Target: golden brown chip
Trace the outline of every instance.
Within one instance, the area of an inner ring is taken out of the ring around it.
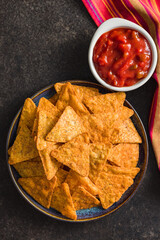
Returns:
[[[120,116],[119,115],[114,113],[115,112],[108,112],[106,113],[96,114],[86,115],[82,117],[83,124],[84,126],[88,131],[88,133],[90,138],[93,143],[98,142],[104,142],[106,143],[110,141],[110,137],[112,134],[113,130],[117,125],[119,121],[121,124],[121,120],[117,118]]]
[[[36,141],[37,148],[38,150],[42,150],[46,148],[47,146],[47,141],[45,140],[47,135],[51,130],[56,123],[58,119],[57,116],[57,112],[55,109],[55,112],[51,114],[49,112],[43,111],[39,111],[38,116],[38,129]]]
[[[51,180],[55,175],[58,169],[61,165],[61,163],[60,163],[54,158],[50,155],[53,150],[58,148],[58,146],[50,142],[46,142],[46,148],[40,151],[39,152],[40,158],[41,158],[45,173],[48,180]]]
[[[36,116],[34,120],[32,131],[32,135],[33,137],[37,136],[38,124],[38,116]]]
[[[51,204],[51,207],[55,209],[60,212],[61,212],[61,214],[65,216],[74,220],[78,219],[77,218],[76,212],[73,203],[72,198],[70,192],[69,187],[67,183],[63,183],[60,187],[56,187],[53,193]]]
[[[24,104],[21,114],[19,123],[17,132],[19,132],[20,128],[24,126],[25,124],[32,132],[33,124],[36,114],[36,110],[37,108],[35,104],[32,100],[33,99],[27,98],[24,103]]]
[[[85,103],[88,99],[100,94],[98,90],[98,89],[90,87],[79,86],[73,85],[72,86],[79,100]],[[58,94],[62,91],[62,87],[67,84],[65,83],[56,83],[54,86],[56,91]]]
[[[100,201],[95,197],[83,188],[84,187],[78,186],[80,187],[77,187],[72,196],[73,203],[76,210],[85,209],[86,209],[98,206],[100,205]]]
[[[90,145],[90,152],[89,156],[90,160],[90,164],[89,177],[93,183],[95,183],[97,179],[99,174],[102,170],[105,165],[107,158],[109,152],[112,146],[111,144],[107,144],[109,145],[102,143],[95,143]]]
[[[12,145],[8,150],[8,155],[12,154],[11,153]]]
[[[56,187],[60,186],[65,180],[68,174],[68,171],[65,170],[61,168],[59,168],[58,171],[57,171],[55,176],[57,177]]]
[[[113,144],[122,143],[142,143],[142,140],[135,127],[131,119],[128,119],[118,126],[117,127],[117,128],[113,130],[111,137],[111,141]]]
[[[16,169],[20,176],[24,178],[25,177],[38,177],[45,176],[45,175],[42,163],[41,161],[27,160],[29,161],[26,161],[14,164],[13,167]]]
[[[66,142],[72,139],[80,134],[84,133],[86,131],[79,116],[76,113],[70,106],[67,106],[56,124],[46,137],[47,142],[48,141],[57,142]]]
[[[135,168],[127,168],[115,166],[109,165],[111,164],[106,163],[103,169],[103,172],[114,174],[119,175],[124,175],[129,176],[134,179],[139,172],[140,170],[140,168],[136,167],[137,168],[133,167]]]
[[[59,96],[58,92],[57,94],[54,94],[51,98],[47,99],[54,105],[56,105],[56,103],[59,97]]]
[[[18,135],[17,135],[13,145],[11,149],[11,151],[9,159],[9,164],[13,165],[13,164],[24,161],[34,158],[38,156],[38,151],[37,151],[35,143],[32,137],[31,132],[28,128],[28,127],[24,125],[24,126],[20,128]]]
[[[80,135],[68,142],[63,145],[57,150],[51,152],[51,156],[55,158],[60,162],[72,169],[78,173],[83,176],[88,176],[89,172],[89,139],[87,134],[84,134]]]
[[[18,182],[26,192],[40,204],[46,208],[50,208],[51,200],[53,192],[54,186],[55,188],[56,181],[56,177],[55,177],[50,181],[47,180],[46,177],[31,177],[27,178],[20,178],[19,177]]]
[[[133,180],[131,177],[123,175],[110,174],[103,172],[101,172],[96,182],[97,187],[101,190],[100,191],[99,197],[103,208],[106,209],[119,200],[126,190],[133,184]]]
[[[39,111],[44,111],[51,115],[55,116],[57,113],[57,119],[59,115],[59,112],[57,108],[48,100],[46,98],[42,97],[39,101],[38,108],[37,106],[36,119],[35,117],[32,131],[32,135],[35,136],[37,135],[38,125],[38,115]]]
[[[62,88],[62,90],[60,94],[59,93],[59,98],[56,104],[56,106],[62,113],[67,106],[71,106],[75,111],[78,115],[88,114],[89,113],[85,106],[83,104],[79,99],[74,90],[72,85],[68,82]]]
[[[108,157],[108,161],[109,160],[118,166],[124,167],[125,168],[129,168],[136,167],[139,159],[139,144],[134,144],[123,143],[125,144],[120,144],[113,146],[113,147],[109,153]]]
[[[66,178],[65,182],[68,183],[70,190],[70,191],[72,195],[75,190],[76,190],[79,185],[84,187],[88,192],[95,196],[98,195],[99,191],[96,185],[87,177],[83,177],[77,173],[72,170],[70,170],[69,173]]]
[[[85,104],[89,108],[92,113],[103,113],[116,111],[120,108],[119,107],[123,106],[124,101],[126,96],[126,94],[122,92],[117,92],[119,93],[114,93],[102,94],[89,99],[88,100]]]

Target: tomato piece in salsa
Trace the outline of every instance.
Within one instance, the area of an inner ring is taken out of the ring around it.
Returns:
[[[102,79],[110,85],[118,87],[129,86],[133,85],[143,78],[147,76],[151,63],[151,50],[148,42],[145,37],[141,35],[138,31],[133,30],[124,28],[118,28],[105,33],[98,39],[95,45],[93,52],[93,62],[97,72]]]

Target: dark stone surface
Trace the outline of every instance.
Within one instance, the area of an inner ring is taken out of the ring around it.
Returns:
[[[96,221],[90,222],[73,224],[57,221],[50,218],[37,211],[26,202],[20,195],[14,186],[8,172],[5,156],[5,144],[8,130],[12,120],[17,111],[23,103],[25,98],[29,97],[42,88],[50,84],[60,81],[71,79],[81,79],[95,81],[91,74],[88,65],[87,57],[88,47],[96,26],[81,1],[72,0],[68,1],[62,0],[58,1],[52,0],[0,0],[0,44],[1,48],[0,71],[0,131],[1,135],[0,140],[0,240],[15,240],[19,239],[28,240],[52,239],[61,240],[73,239],[80,240],[100,239],[131,240],[145,239],[150,240],[160,239],[160,177],[151,145],[149,141],[149,149],[150,151],[148,168],[144,180],[136,194],[128,203],[112,214]],[[132,92],[127,93],[127,98],[137,111],[141,117],[148,134],[148,120],[151,103],[156,86],[155,81],[151,79],[147,84],[139,89]]]

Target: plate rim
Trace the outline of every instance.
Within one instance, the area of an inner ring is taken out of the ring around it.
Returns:
[[[83,219],[72,220],[72,219],[65,218],[58,216],[56,216],[48,212],[47,212],[41,208],[36,204],[29,199],[26,194],[22,190],[18,184],[13,174],[12,168],[11,167],[8,162],[8,150],[10,142],[12,130],[18,118],[19,117],[23,106],[19,109],[11,123],[8,132],[6,142],[6,161],[10,176],[14,184],[22,197],[29,203],[37,210],[54,219],[66,222],[86,222],[100,219],[114,212],[119,209],[122,205],[126,204],[134,195],[139,188],[144,178],[147,169],[149,152],[148,140],[145,128],[144,127],[143,123],[137,112],[131,104],[125,98],[125,102],[134,110],[134,112],[138,119],[143,130],[145,140],[146,148],[146,158],[145,165],[142,176],[140,178],[138,183],[135,187],[130,195],[121,203],[113,209],[108,212],[103,214],[99,216]],[[100,84],[83,80],[65,80],[67,81],[62,81],[57,83],[63,83],[70,82],[76,84],[74,85],[82,84],[86,84],[90,87],[94,86],[93,87],[97,86],[98,88],[100,87],[111,92],[114,92]],[[50,89],[54,87],[55,84],[51,84],[43,88],[30,97],[30,98],[34,100],[37,96]]]

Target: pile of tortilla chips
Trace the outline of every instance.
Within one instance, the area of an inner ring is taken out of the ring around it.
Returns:
[[[21,114],[16,138],[13,145],[8,150],[9,156],[9,164],[13,165],[21,177],[17,181],[27,193],[39,203],[46,208],[53,208],[60,212],[65,216],[74,220],[77,220],[76,210],[85,209],[100,206],[106,209],[119,200],[126,190],[133,184],[133,180],[140,170],[137,166],[139,155],[139,145],[142,141],[130,118],[134,114],[133,110],[126,107],[124,103],[126,95],[122,92],[116,93],[100,94],[97,89],[72,85],[68,82],[55,84],[56,93],[51,99],[41,98],[37,107],[31,99],[26,99]]]

